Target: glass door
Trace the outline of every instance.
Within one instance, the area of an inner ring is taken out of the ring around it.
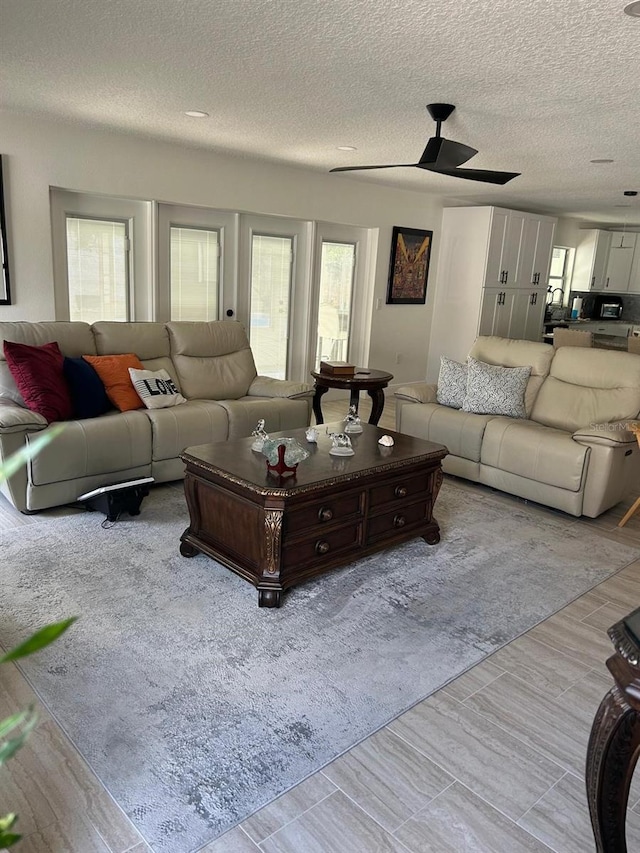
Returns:
[[[174,205],[158,204],[158,269],[157,320],[210,321],[234,318],[236,313],[236,281],[237,259],[235,250],[237,231],[238,215],[202,208]]]

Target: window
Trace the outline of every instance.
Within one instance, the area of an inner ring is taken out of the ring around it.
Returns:
[[[290,303],[294,242],[292,237],[270,236],[253,233],[252,239],[250,305],[250,342],[258,374],[284,379],[287,375]]]
[[[170,280],[171,320],[218,320],[219,265],[220,247],[219,231],[215,231],[172,226],[170,240]]]
[[[70,320],[91,323],[101,320],[124,321],[129,319],[128,252],[127,222],[123,222],[67,216],[66,221],[69,315]]]
[[[566,305],[568,298],[568,272],[569,256],[570,250],[567,248],[554,246],[552,252],[548,289],[546,300],[547,304],[560,305]]]
[[[356,253],[355,244],[322,241],[320,269],[317,338],[315,369],[319,368],[320,361],[348,361],[351,314],[351,306]]]
[[[51,206],[56,319],[86,321],[190,321],[237,320],[246,328],[259,374],[305,382],[320,359],[346,360],[365,365],[368,356],[377,250],[376,231],[337,224],[184,205],[92,195],[51,188]]]
[[[101,320],[153,320],[156,314],[153,259],[155,250],[153,229],[152,203],[122,198],[97,196],[52,188],[50,192],[51,204],[55,307],[57,320],[80,320],[90,323]]]

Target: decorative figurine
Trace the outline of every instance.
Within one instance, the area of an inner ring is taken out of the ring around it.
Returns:
[[[312,443],[317,443],[319,432],[316,428],[311,426],[306,429],[305,435],[307,442]]]
[[[330,455],[339,456],[349,456],[354,455],[355,451],[353,449],[349,436],[345,433],[329,433],[332,439],[332,446],[329,452]]]
[[[310,456],[309,452],[299,444],[295,438],[281,438],[273,439],[267,438],[264,442],[261,452],[266,458],[268,472],[281,477],[294,476],[299,463]]]
[[[344,431],[345,433],[352,434],[358,434],[363,432],[363,430],[360,419],[357,413],[357,409],[355,405],[350,405],[348,415],[343,419],[346,425]]]
[[[388,447],[394,446],[394,440],[392,436],[385,434],[378,440],[378,444]]]
[[[262,451],[264,443],[270,438],[264,429],[265,425],[265,419],[259,419],[256,428],[251,432],[255,439],[251,447],[251,449],[258,452]]]

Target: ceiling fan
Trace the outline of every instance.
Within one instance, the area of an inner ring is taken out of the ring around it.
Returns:
[[[329,170],[333,172],[338,172],[405,167],[415,167],[441,174],[470,180],[502,185],[516,177],[521,173],[459,168],[479,152],[475,149],[441,136],[441,126],[455,109],[455,105],[436,103],[427,105],[427,110],[436,123],[436,134],[429,139],[422,155],[417,163],[384,165],[339,167]]]

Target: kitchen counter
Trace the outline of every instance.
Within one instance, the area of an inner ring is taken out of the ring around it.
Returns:
[[[624,351],[627,351],[627,337],[640,327],[621,320],[575,319],[577,320],[557,320],[544,323],[544,329],[543,342],[553,343],[553,329],[558,327],[563,328],[571,328],[593,332],[594,338],[594,347]]]

